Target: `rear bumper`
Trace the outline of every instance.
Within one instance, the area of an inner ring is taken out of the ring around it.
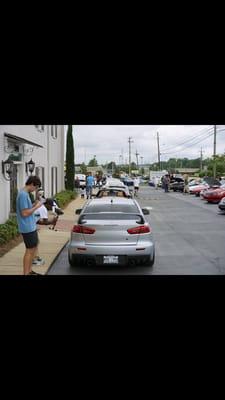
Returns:
[[[122,255],[118,255],[118,263],[108,264],[104,264],[104,256],[102,255],[72,255],[70,258],[74,264],[86,265],[90,265],[103,266],[112,265],[116,267],[120,266],[140,265],[146,262],[148,262],[150,257],[152,262],[154,255],[150,256],[144,255],[132,256]]]
[[[153,242],[149,243],[142,244],[134,246],[82,246],[71,241],[68,246],[68,254],[70,259],[75,258],[81,261],[86,262],[91,259],[96,265],[102,265],[103,263],[104,256],[118,256],[118,265],[125,265],[129,264],[132,259],[136,264],[150,257],[152,261],[154,255],[155,247]],[[82,247],[86,250],[77,250]],[[140,248],[140,250],[136,250]],[[141,249],[144,248],[144,250]]]
[[[219,203],[220,201],[221,200],[214,197],[209,196],[205,196],[203,195],[204,200],[208,201],[209,202],[215,203]]]

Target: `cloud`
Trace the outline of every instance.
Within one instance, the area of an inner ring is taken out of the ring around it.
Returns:
[[[97,163],[102,163],[114,161],[118,164],[120,159],[120,155],[123,155],[123,160],[128,162],[129,156],[129,151],[128,138],[132,137],[131,150],[131,161],[136,161],[136,150],[139,154],[139,163],[143,157],[143,163],[156,162],[158,159],[157,132],[159,132],[159,140],[161,156],[162,161],[173,157],[178,158],[182,157],[193,158],[200,157],[200,151],[202,146],[203,158],[212,156],[213,152],[213,125],[147,125],[86,125],[74,125],[73,129],[75,148],[75,162],[80,163],[85,161],[86,163],[96,155]],[[220,130],[225,128],[225,126],[218,126],[217,143],[217,154],[223,154],[225,150],[225,131]]]

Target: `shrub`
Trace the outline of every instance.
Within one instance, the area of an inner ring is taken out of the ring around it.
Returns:
[[[5,224],[0,224],[0,245],[1,245],[16,237],[19,233],[18,228],[17,221],[16,217],[11,217],[11,218],[4,223]]]
[[[66,206],[70,201],[76,198],[77,194],[77,192],[76,191],[72,191],[66,190],[68,191],[63,191],[56,194],[55,198],[60,208],[62,208]]]

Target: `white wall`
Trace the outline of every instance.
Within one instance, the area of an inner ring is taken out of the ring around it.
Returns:
[[[64,133],[64,125],[57,125],[57,133],[58,131],[57,139],[52,139],[50,126],[46,125],[44,127],[44,132],[39,132],[34,125],[0,125],[0,159],[1,163],[0,168],[0,223],[4,223],[8,218],[10,210],[10,183],[3,178],[2,171],[2,160],[6,160],[9,155],[4,148],[7,144],[7,140],[4,136],[4,133],[7,133],[18,136],[43,146],[43,148],[34,147],[32,154],[28,155],[24,154],[22,158],[22,162],[18,164],[18,190],[23,187],[28,176],[25,171],[25,162],[29,162],[30,158],[35,162],[35,167],[44,167],[45,173],[45,196],[48,197],[51,195],[51,167],[57,167],[58,173],[57,186],[58,192],[64,189],[64,150],[65,146]],[[26,148],[31,148],[28,144]],[[21,145],[20,150],[24,147]]]

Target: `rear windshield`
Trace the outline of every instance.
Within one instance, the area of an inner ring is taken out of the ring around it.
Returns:
[[[103,190],[99,192],[96,197],[115,196],[118,197],[126,197],[126,195],[124,191],[114,190]]]
[[[144,223],[143,218],[141,215],[136,214],[132,214],[114,213],[96,213],[98,214],[92,213],[94,214],[84,214],[79,218],[79,222],[81,225],[84,221],[97,220],[131,220],[135,221],[140,224]]]
[[[116,203],[110,204],[111,203],[107,204],[91,204],[87,206],[85,210],[85,214],[90,213],[102,213],[107,212],[105,213],[111,212],[109,213],[119,212],[131,214],[130,213],[136,214],[140,212],[139,211],[138,207],[134,204],[114,204]]]

